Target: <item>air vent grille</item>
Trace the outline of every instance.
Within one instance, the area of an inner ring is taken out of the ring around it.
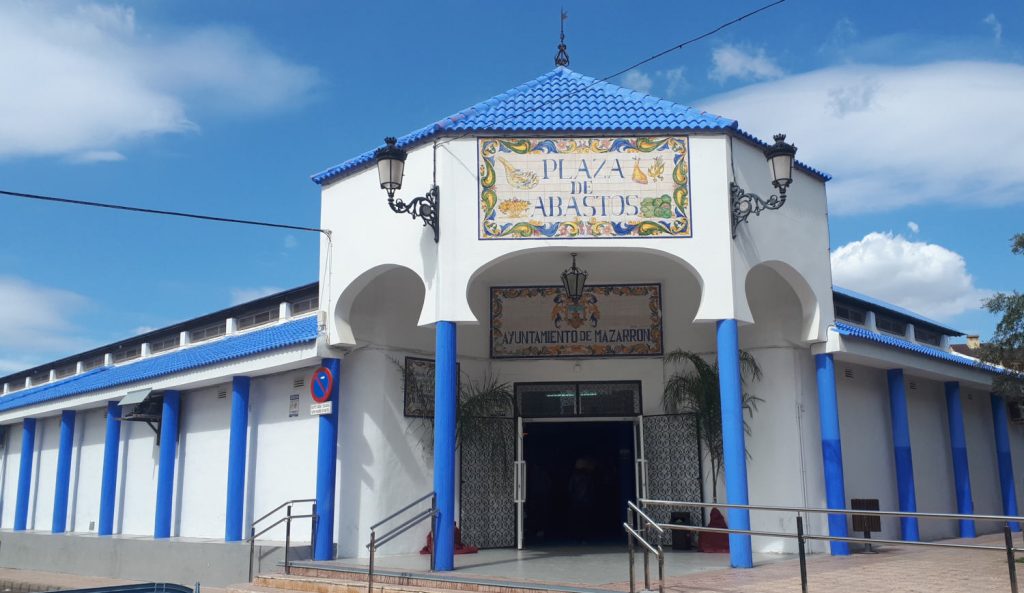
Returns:
[[[849,368],[845,368],[844,371],[844,377],[849,379],[853,379],[854,378],[854,374],[853,370]]]
[[[912,390],[917,390],[917,386],[916,382],[912,381],[910,381],[909,384],[909,388]]]
[[[296,378],[293,382],[293,388],[299,388],[303,387],[305,383],[305,379],[303,378]]]
[[[217,398],[220,399],[225,399],[227,395],[227,389],[224,387],[222,387],[218,389],[217,394]]]

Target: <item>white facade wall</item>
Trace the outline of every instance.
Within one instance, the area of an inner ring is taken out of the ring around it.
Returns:
[[[60,429],[60,415],[38,419],[36,430],[36,457],[34,465],[33,487],[32,491],[28,525],[29,529],[45,531],[52,529],[52,523]]]
[[[227,383],[210,388],[182,393],[181,402],[180,436],[178,440],[176,504],[175,525],[171,533],[184,537],[223,538],[225,529],[229,431],[231,407],[231,384]],[[227,391],[224,397],[217,397],[221,390]]]
[[[76,418],[75,448],[73,453],[71,480],[69,491],[68,531],[88,533],[95,533],[98,527],[102,469],[105,437],[106,409],[102,407],[79,411]]]
[[[940,383],[905,375],[905,386],[906,390],[917,507],[918,512],[951,513],[957,509],[944,386]],[[931,540],[958,537],[958,524],[954,521],[919,519],[919,533],[922,540]]]
[[[7,431],[3,460],[2,488],[0,486],[0,529],[13,529],[19,476],[21,446],[23,430],[21,422],[6,425]]]
[[[318,418],[309,415],[311,399],[308,384],[315,366],[289,372],[254,378],[250,388],[249,436],[245,512],[243,527],[246,537],[252,521],[287,500],[315,498],[316,472],[316,453],[318,437]],[[309,541],[309,521],[299,521],[293,524],[292,541]],[[289,418],[289,404],[291,394],[298,394],[300,402],[298,416]],[[284,530],[283,524],[264,535],[262,539],[284,541]],[[227,491],[223,488],[209,496],[219,497],[222,514]],[[308,506],[294,508],[294,514],[308,513]],[[347,368],[343,359],[341,373],[343,386]],[[293,387],[296,378],[305,380],[302,387]],[[227,440],[222,447],[227,454]],[[341,392],[342,402],[346,397],[345,392]],[[223,538],[223,520],[220,534]]]
[[[883,370],[852,364],[837,360],[836,365],[840,428],[842,441],[846,502],[853,498],[879,498],[880,509],[898,510],[898,498],[886,376]],[[900,537],[898,519],[882,517],[880,538],[896,539]],[[845,376],[848,368],[853,374],[852,379]]]
[[[1001,492],[998,471],[990,395],[985,392],[969,390],[962,394],[964,407],[964,420],[975,514],[1003,514]],[[978,522],[976,526],[978,533],[987,533],[1001,530],[1002,525]],[[1022,493],[1021,482],[1024,475],[1015,474],[1015,478],[1019,511],[1024,507],[1020,506]],[[1024,457],[1024,450],[1019,449],[1012,451],[1013,457]]]
[[[121,429],[121,443],[118,494],[119,508],[115,520],[114,533],[152,536],[154,531],[157,472],[159,449],[156,445],[155,433],[146,424],[139,422],[123,422]]]

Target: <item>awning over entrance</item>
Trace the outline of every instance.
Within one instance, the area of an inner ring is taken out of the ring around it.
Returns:
[[[152,391],[149,387],[145,389],[142,389],[130,391],[120,400],[119,404],[120,406],[135,405],[141,403],[149,396]]]

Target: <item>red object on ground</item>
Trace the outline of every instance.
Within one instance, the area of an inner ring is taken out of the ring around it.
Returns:
[[[700,552],[719,553],[724,553],[729,552],[729,545],[728,534],[724,533],[706,532],[700,532],[698,536],[698,549]],[[717,508],[713,508],[710,514],[710,521],[708,527],[717,528],[728,528],[723,515]]]
[[[480,548],[463,544],[461,538],[461,530],[456,524],[455,531],[455,554],[468,554],[477,553]],[[427,543],[420,551],[420,555],[430,555],[433,546],[432,533],[428,533],[426,539]]]

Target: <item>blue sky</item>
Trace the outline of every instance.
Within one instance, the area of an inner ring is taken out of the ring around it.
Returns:
[[[559,6],[548,2],[245,3],[213,1],[116,3],[12,2],[0,6],[0,188],[312,226],[318,224],[319,194],[309,175],[376,145],[384,135],[404,133],[540,75],[554,66]],[[722,114],[762,137],[785,129],[806,162],[830,172],[831,234],[836,282],[896,302],[971,332],[989,333],[996,322],[976,305],[990,291],[1020,288],[1023,260],[1009,254],[1009,236],[1020,231],[1024,181],[1024,45],[1019,27],[1024,15],[1021,2],[956,3],[847,1],[792,0],[612,81]],[[316,279],[317,236],[0,199],[0,374]],[[565,1],[571,69],[601,78],[762,4],[754,1],[655,4]]]

